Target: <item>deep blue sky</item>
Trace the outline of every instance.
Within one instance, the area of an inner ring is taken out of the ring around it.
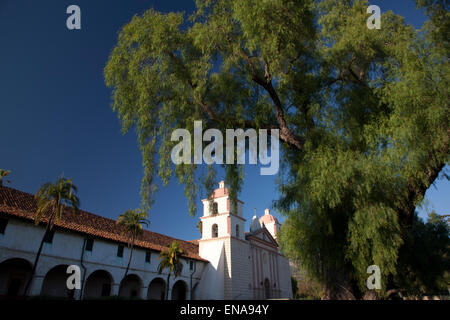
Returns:
[[[12,187],[34,194],[42,183],[55,180],[57,176],[63,173],[65,177],[71,177],[79,188],[82,209],[114,219],[125,210],[138,207],[140,203],[139,191],[142,174],[141,159],[134,132],[122,136],[116,114],[110,110],[110,90],[104,86],[103,69],[109,54],[116,41],[118,30],[134,16],[152,7],[161,11],[193,11],[193,1],[112,0],[43,0],[39,1],[11,0],[0,0],[0,168],[13,170],[10,178]],[[187,240],[199,237],[196,225],[199,214],[194,218],[189,216],[182,186],[174,180],[168,187],[160,189],[155,203],[150,214],[151,230]],[[240,198],[245,202],[244,215],[250,221],[255,207],[260,215],[277,197],[273,176],[260,176],[257,167],[249,166]],[[414,8],[413,0],[391,1],[370,1],[381,7],[382,12],[390,9],[404,16],[408,22],[419,28],[424,20],[423,15]],[[442,181],[438,183],[427,192],[428,208],[442,214],[449,213],[450,183]],[[80,6],[82,14],[82,30],[70,32],[66,27],[66,8],[72,4]]]

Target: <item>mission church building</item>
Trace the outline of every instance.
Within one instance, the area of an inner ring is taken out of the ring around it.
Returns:
[[[253,217],[249,232],[245,232],[245,220],[243,216],[243,202],[239,200],[236,213],[230,211],[230,196],[223,180],[212,196],[212,200],[203,199],[202,233],[201,240],[184,241],[146,230],[136,240],[128,276],[124,276],[130,252],[122,227],[113,220],[84,211],[75,214],[72,209],[66,208],[63,217],[46,237],[44,245],[30,289],[28,294],[79,299],[98,298],[117,295],[142,299],[161,300],[168,294],[169,299],[234,299],[292,298],[292,293],[289,262],[279,250],[277,235],[280,225],[267,208],[261,218]],[[17,296],[21,295],[30,276],[33,263],[45,230],[45,225],[34,226],[36,204],[33,195],[0,185],[0,297]],[[176,278],[172,275],[167,284],[167,269],[158,274],[158,254],[170,245],[176,239],[184,252],[182,273]],[[81,271],[81,289],[68,290],[66,284],[68,276],[66,272],[69,265],[78,265]],[[47,222],[45,215],[41,221]]]

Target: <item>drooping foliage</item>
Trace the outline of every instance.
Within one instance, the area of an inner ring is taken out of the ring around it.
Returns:
[[[291,257],[298,258],[310,274],[334,291],[344,288],[354,297],[365,293],[366,268],[375,263],[382,271],[382,293],[395,284],[393,278],[398,272],[401,250],[411,233],[416,205],[422,201],[425,192],[441,173],[444,178],[449,155],[449,79],[448,48],[443,39],[448,39],[447,24],[439,25],[449,16],[446,1],[418,1],[418,6],[425,8],[431,19],[422,30],[416,30],[401,17],[390,12],[382,12],[381,29],[368,29],[366,23],[368,2],[360,0],[295,1],[291,0],[196,0],[197,11],[187,19],[183,13],[160,13],[150,9],[123,27],[105,69],[106,84],[113,89],[113,109],[122,121],[124,133],[135,127],[143,156],[144,175],[142,193],[145,204],[150,205],[154,195],[156,173],[166,184],[174,173],[185,186],[191,214],[195,212],[195,198],[198,193],[195,174],[200,165],[173,165],[170,159],[171,131],[182,127],[193,132],[194,120],[203,120],[203,129],[216,128],[224,132],[226,128],[279,129],[282,146],[282,171],[279,187],[282,196],[274,204],[287,218],[279,236],[283,250]],[[243,176],[243,165],[224,165],[234,207]],[[214,179],[214,167],[209,167],[203,180],[209,193]]]
[[[11,172],[10,170],[0,169],[0,186],[4,185],[3,184],[3,182],[8,183],[10,183],[10,180],[7,180],[6,178]]]

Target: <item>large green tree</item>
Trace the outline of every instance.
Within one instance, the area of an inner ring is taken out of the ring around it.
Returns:
[[[145,204],[150,206],[155,190],[154,178],[157,173],[167,184],[173,172],[185,186],[191,214],[195,212],[197,189],[195,179],[196,165],[179,165],[174,168],[170,160],[171,132],[178,127],[193,130],[194,120],[202,120],[205,128],[216,128],[223,131],[228,128],[278,129],[282,146],[282,169],[279,181],[280,196],[275,205],[287,218],[279,236],[283,249],[290,257],[300,260],[308,272],[325,286],[327,297],[362,297],[367,291],[365,285],[367,266],[377,264],[382,274],[382,294],[396,285],[393,277],[398,274],[400,250],[413,229],[416,204],[421,202],[427,189],[440,175],[449,159],[449,121],[448,6],[446,1],[418,1],[418,6],[424,7],[430,18],[422,30],[416,30],[393,12],[382,12],[381,29],[369,29],[366,23],[368,2],[360,0],[279,1],[196,0],[197,10],[187,20],[183,13],[161,13],[150,9],[123,27],[105,69],[106,84],[113,89],[113,108],[121,120],[124,132],[135,127],[143,156],[144,173],[142,195]],[[243,166],[225,165],[234,210],[243,175]],[[214,167],[207,169],[205,185],[209,193],[214,174]]]

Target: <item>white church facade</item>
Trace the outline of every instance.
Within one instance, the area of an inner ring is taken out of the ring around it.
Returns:
[[[99,298],[119,295],[125,297],[155,300],[167,299],[195,300],[292,298],[289,261],[280,252],[277,241],[277,232],[280,225],[267,209],[261,218],[253,217],[249,232],[245,232],[245,220],[243,216],[243,203],[239,200],[237,213],[231,213],[228,190],[222,180],[214,192],[212,201],[203,199],[202,234],[201,239],[190,241],[181,240],[145,230],[135,244],[129,272],[124,276],[130,252],[123,231],[113,220],[84,211],[76,214],[69,209],[47,237],[29,291],[31,296],[46,296],[79,299]],[[41,239],[45,232],[45,225],[34,226],[34,215],[36,207],[33,195],[0,185],[0,298],[20,296],[31,274],[32,267]],[[168,279],[166,270],[158,274],[159,253],[176,240],[184,251],[182,273],[176,279],[172,276]],[[78,265],[81,271],[81,289],[67,290],[67,268],[71,265]],[[211,202],[214,207],[212,211],[209,207]]]
[[[289,261],[279,251],[276,235],[279,224],[267,209],[264,216],[259,219],[254,215],[248,234],[244,232],[243,203],[238,200],[238,207],[236,215],[230,211],[230,200],[227,188],[222,180],[214,192],[213,199],[217,207],[214,211],[209,208],[210,203],[208,199],[203,200],[202,236],[199,242],[199,255],[210,262],[202,273],[202,280],[199,284],[199,299],[254,299],[277,298],[292,298]]]

